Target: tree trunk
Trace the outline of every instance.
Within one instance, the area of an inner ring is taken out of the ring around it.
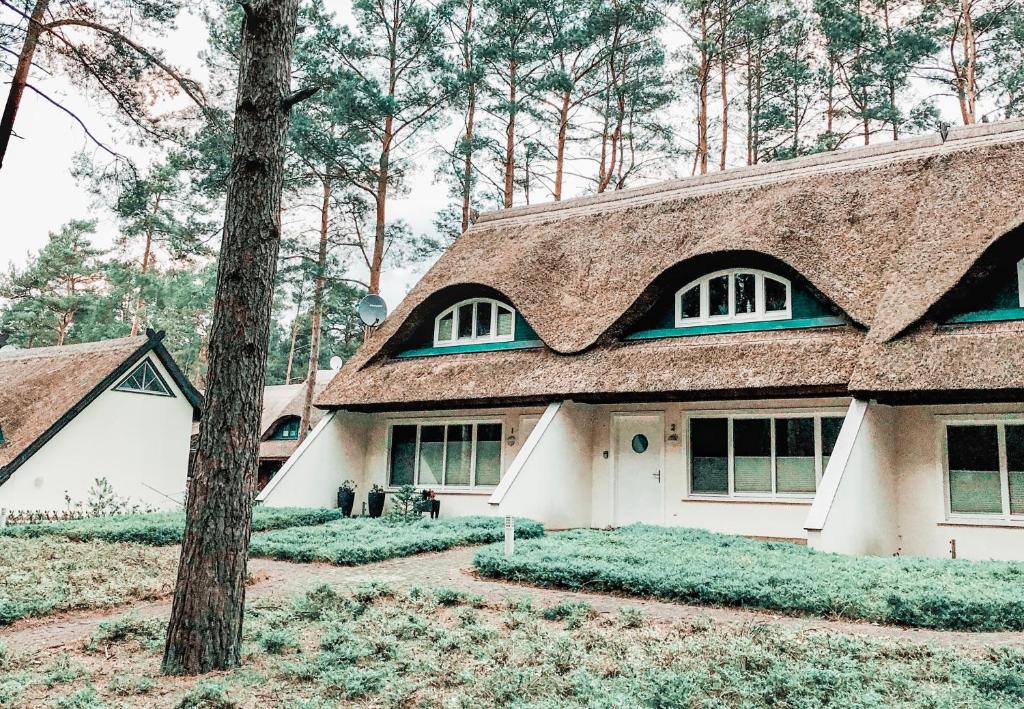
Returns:
[[[562,97],[562,101],[559,111],[559,125],[556,149],[556,169],[553,194],[554,201],[561,201],[564,173],[564,168],[568,123],[568,118],[570,106],[570,93],[566,92]]]
[[[149,264],[152,252],[153,234],[153,219],[151,214],[147,222],[145,247],[140,270],[143,280],[148,271]],[[144,297],[144,284],[140,283],[138,296],[130,335],[133,337],[137,336],[140,329],[142,317],[142,312],[145,306]],[[158,194],[154,207],[154,212],[159,209],[160,199]]]
[[[962,0],[961,10],[963,30],[963,64],[961,86],[958,97],[965,126],[972,124],[976,121],[976,69],[977,47],[971,12],[971,0]]]
[[[710,78],[710,59],[706,47],[708,39],[708,33],[706,15],[702,12],[700,32],[701,46],[699,53],[698,80],[698,109],[697,126],[698,130],[697,149],[697,169],[701,175],[707,173],[709,149],[708,140],[708,85]]]
[[[728,71],[727,62],[723,51],[723,55],[720,62],[720,78],[722,106],[722,138],[719,165],[720,170],[726,170],[727,154],[729,123],[729,110],[727,86],[727,81]]]
[[[310,351],[298,440],[300,445],[306,437],[310,426],[312,405],[317,377],[326,273],[331,182],[330,178],[323,178],[323,195],[316,279],[314,283],[314,291],[311,318]]]
[[[505,161],[504,165],[503,206],[508,209],[513,205],[514,189],[514,172],[515,162],[514,158],[515,142],[516,107],[517,91],[516,81],[517,63],[513,61],[509,66],[509,114],[506,129]]]
[[[166,674],[198,674],[235,667],[240,663],[247,559],[258,458],[261,410],[280,234],[279,218],[288,117],[288,93],[299,0],[251,0],[244,8],[232,155],[209,350],[209,374],[194,472],[188,491],[186,524],[162,667]]]
[[[296,315],[292,322],[290,343],[285,380],[285,384],[291,384],[292,373],[297,339],[298,325],[303,299],[305,282],[303,281],[299,294],[296,310]]]
[[[25,38],[14,74],[2,117],[0,121],[0,168],[2,168],[7,149],[13,132],[14,123],[27,82],[33,58],[43,26],[43,19],[51,0],[37,0],[28,25]]]
[[[463,170],[461,231],[465,232],[469,227],[472,204],[473,184],[473,149],[476,97],[476,84],[472,83],[469,87],[464,139],[464,161]],[[473,67],[473,56],[470,44],[473,30],[473,0],[468,0],[466,20],[464,31],[464,65],[467,75],[471,75]]]
[[[385,121],[385,126],[380,157],[378,164],[378,174],[376,196],[376,208],[375,229],[373,249],[370,267],[370,275],[368,293],[373,294],[379,294],[386,237],[386,208],[390,161],[390,149],[393,138],[393,116],[388,115]]]

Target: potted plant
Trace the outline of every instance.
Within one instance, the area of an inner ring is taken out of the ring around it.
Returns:
[[[354,505],[355,497],[355,491],[356,485],[350,480],[344,480],[338,490],[337,497],[337,502],[338,506],[341,510],[344,517],[351,517],[352,510]]]
[[[373,484],[368,496],[368,510],[370,518],[380,518],[383,512],[385,501],[385,491],[379,484]]]
[[[422,511],[429,513],[430,519],[437,519],[439,515],[440,500],[436,498],[436,493],[431,489],[425,489],[422,493],[422,503],[421,507]]]

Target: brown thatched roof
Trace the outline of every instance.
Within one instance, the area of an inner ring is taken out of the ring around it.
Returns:
[[[806,352],[809,343],[831,342],[828,357],[838,357],[827,384],[849,384],[858,359],[854,352],[867,332],[868,347],[880,348],[912,327],[967,273],[986,248],[1024,220],[1024,121],[952,129],[944,142],[938,135],[746,168],[610,194],[483,215],[432,268],[327,389],[318,404],[329,407],[372,406],[564,395],[574,391],[691,394],[758,389],[785,390],[821,386],[822,361]],[[801,274],[815,290],[845,313],[852,325],[842,333],[788,334],[768,348],[755,344],[772,339],[760,333],[720,338],[679,338],[652,345],[638,343],[616,344],[618,336],[664,286],[658,277],[702,259],[722,258],[733,252],[755,253]],[[473,288],[497,291],[517,307],[550,350],[449,356],[423,360],[394,360],[390,356],[406,347],[411,332],[435,314],[438,304]],[[698,350],[685,375],[670,371]]]
[[[91,343],[17,350],[0,353],[0,423],[6,443],[0,447],[0,484],[6,481],[14,470],[90,403],[97,396],[111,386],[148,352],[154,352],[193,406],[197,417],[201,398],[177,367],[161,343],[164,334],[150,331],[146,336],[130,337]]]
[[[291,440],[268,440],[280,420],[290,417],[301,417],[305,392],[305,383],[265,386],[261,419],[261,435],[260,458],[288,458],[298,444]],[[331,370],[318,370],[314,387],[314,397],[318,396],[331,380],[335,372]],[[311,415],[311,425],[315,425],[323,415],[323,410],[314,409]]]

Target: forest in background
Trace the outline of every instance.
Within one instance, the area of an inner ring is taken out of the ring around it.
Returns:
[[[944,122],[969,124],[1024,115],[1024,8],[1018,0],[354,0],[344,21],[314,2],[302,7],[292,84],[316,89],[292,110],[282,224],[283,236],[267,382],[302,381],[312,358],[323,369],[335,355],[347,359],[363,337],[353,307],[366,292],[378,292],[385,269],[429,259],[448,246],[480,211],[633,187],[650,181],[793,157],[938,130]],[[167,345],[189,377],[203,385],[230,147],[242,5],[214,0],[187,9],[202,14],[208,34],[200,71],[191,75],[168,64],[161,51],[184,4],[151,0],[0,0],[0,69],[13,84],[0,129],[0,160],[14,125],[13,86],[41,96],[77,120],[46,88],[46,76],[67,75],[84,94],[108,105],[126,146],[97,142],[74,160],[74,178],[94,198],[94,211],[52,233],[46,246],[0,278],[0,333],[10,345],[32,347],[126,336],[150,327],[168,331]],[[427,173],[448,187],[449,203],[423,206],[437,214],[433,233],[419,234],[388,212],[394,198],[407,195],[412,178]],[[92,244],[98,217],[115,222],[119,236],[109,251]],[[125,157],[128,144],[145,147],[146,161]]]

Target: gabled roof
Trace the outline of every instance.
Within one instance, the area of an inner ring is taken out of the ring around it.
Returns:
[[[0,484],[4,484],[13,472],[101,394],[112,386],[149,352],[158,357],[194,410],[197,419],[202,405],[202,398],[178,367],[162,344],[164,333],[150,330],[147,335],[80,344],[17,350],[0,353],[0,422],[6,443],[0,447]]]
[[[815,379],[816,362],[808,361],[802,348],[832,337],[831,352],[843,351],[833,377],[843,391],[853,378],[870,389],[883,381],[855,376],[864,339],[881,349],[920,322],[934,303],[959,282],[989,245],[1024,222],[1024,120],[951,129],[945,139],[936,135],[743,168],[608,194],[486,214],[452,246],[341,371],[318,402],[329,407],[388,405],[470,400],[562,395],[565,378],[600,361],[570,387],[581,392],[616,391],[696,393],[766,387],[772,390],[806,389]],[[655,358],[642,365],[644,348],[633,343],[616,350],[615,330],[650,302],[660,276],[679,264],[700,257],[739,251],[760,253],[795,270],[847,315],[851,326],[818,333],[789,333],[772,342],[772,357],[738,356],[762,336],[734,336],[725,344],[709,335],[663,343],[663,352],[707,348],[691,362],[705,372],[679,372],[676,378],[656,371],[667,365]],[[504,295],[533,326],[551,353],[449,356],[430,362],[390,358],[453,291],[484,285]],[[550,373],[534,371],[530,362],[550,359]]]

